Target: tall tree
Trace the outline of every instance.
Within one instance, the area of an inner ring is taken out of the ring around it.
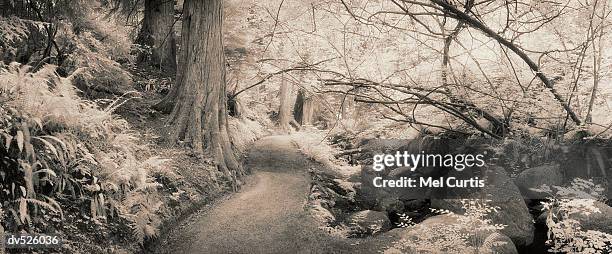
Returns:
[[[186,0],[184,4],[181,42],[182,48],[179,61],[184,63],[177,74],[177,98],[169,118],[169,128],[168,137],[171,142],[177,142],[181,140],[192,147],[197,154],[207,153],[211,155],[220,171],[236,182],[236,178],[243,173],[240,165],[237,161],[232,149],[228,132],[225,58],[223,50],[223,38],[222,33],[223,13],[222,0]]]
[[[590,23],[589,31],[593,36],[592,42],[593,58],[593,85],[585,119],[585,123],[592,123],[592,115],[591,115],[598,89],[601,78],[600,74],[603,57],[602,57],[604,48],[602,42],[604,35],[605,19],[607,16],[606,11],[609,1],[604,1],[601,13],[601,15],[596,15],[598,2],[597,0],[593,2],[593,10]],[[598,16],[601,20],[599,26],[597,26],[599,29],[598,34],[593,24],[593,19]]]
[[[313,124],[316,107],[312,95],[308,95],[306,89],[299,89],[295,104],[294,105],[294,117],[297,122],[302,125],[305,126]]]
[[[281,75],[281,85],[279,94],[280,98],[279,112],[279,126],[282,132],[286,132],[290,131],[291,113],[291,104],[290,99],[292,87],[292,84],[291,84],[285,80],[284,75]]]
[[[177,68],[176,59],[176,44],[174,32],[174,0],[144,0],[144,16],[141,29],[136,40],[138,44],[149,46],[151,49],[151,59],[152,63],[158,66],[164,71],[174,74]]]

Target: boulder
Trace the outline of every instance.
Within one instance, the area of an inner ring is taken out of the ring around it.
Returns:
[[[492,220],[492,224],[502,224],[507,226],[500,232],[511,238],[516,246],[525,246],[529,245],[533,242],[534,232],[533,220],[531,215],[518,188],[501,167],[491,167],[485,173],[486,183],[485,187],[470,193],[463,193],[461,196],[467,199],[489,200],[489,206],[494,207],[498,207],[497,211],[489,213],[487,218]],[[465,212],[460,199],[431,199],[431,208],[448,210],[461,215]],[[466,191],[466,188],[462,188],[455,191],[461,192]]]
[[[358,234],[368,234],[372,235],[380,232],[389,230],[391,227],[391,223],[389,219],[385,213],[376,211],[369,210],[365,210],[354,213],[348,217],[346,222],[348,226],[354,230]]]
[[[397,167],[389,172],[388,176],[390,177],[397,178],[402,177],[406,177],[410,176],[414,174],[410,167]]]
[[[380,188],[374,187],[372,182],[374,178],[380,176],[384,177],[384,171],[380,172],[373,170],[372,166],[364,165],[361,171],[361,177],[362,183],[358,189],[356,190],[357,194],[355,198],[363,207],[370,209],[376,209],[384,198],[388,198],[392,196],[390,192],[387,188]]]
[[[347,178],[348,183],[349,182],[356,183],[360,183],[361,181],[361,173],[362,172],[358,171],[350,174],[349,175]]]
[[[596,209],[588,213],[584,212],[573,213],[568,216],[570,219],[574,219],[580,222],[583,230],[595,230],[607,233],[612,235],[612,208],[604,203],[598,201],[592,200],[584,200],[587,202],[593,202],[592,204]]]
[[[385,197],[380,200],[376,209],[377,210],[381,211],[385,211],[388,213],[402,213],[404,210],[404,203],[398,199],[394,197]]]
[[[538,192],[533,190],[535,188],[539,188],[544,185],[551,186],[558,186],[562,184],[563,180],[563,175],[558,164],[552,165],[545,165],[532,168],[526,170],[520,173],[516,179],[515,178],[515,183],[525,198],[532,199],[543,199],[549,196],[547,193]]]
[[[502,253],[513,254],[518,253],[510,238],[492,229],[479,230],[480,226],[472,224],[465,216],[454,214],[444,214],[431,217],[420,223],[414,226],[394,229],[385,234],[399,239],[383,253],[488,253]]]
[[[417,199],[422,200],[431,198],[430,197],[431,188],[417,187],[408,188],[400,187],[392,188],[376,187],[372,184],[375,177],[383,177],[383,179],[389,180],[400,179],[400,177],[408,176],[416,179],[418,177],[423,175],[423,172],[427,172],[434,171],[434,169],[426,168],[421,168],[417,171],[411,172],[406,168],[396,168],[392,170],[377,171],[373,170],[371,166],[364,166],[361,172],[361,177],[362,183],[357,190],[356,200],[366,208],[370,209],[390,212],[395,211],[399,212],[402,211],[401,206],[395,205],[400,201],[413,200]],[[392,206],[392,210],[387,209]],[[400,209],[395,208],[400,207]]]

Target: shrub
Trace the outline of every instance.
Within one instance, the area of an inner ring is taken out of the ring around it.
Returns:
[[[584,230],[581,225],[580,221],[571,218],[571,214],[584,214],[597,213],[602,212],[594,205],[597,200],[604,201],[603,188],[592,181],[577,178],[572,181],[571,185],[567,187],[557,186],[544,186],[536,190],[548,193],[552,196],[548,201],[544,202],[543,210],[546,214],[546,224],[548,228],[548,239],[547,243],[551,248],[551,252],[572,253],[608,253],[612,252],[612,235],[607,233],[594,230]]]
[[[148,172],[160,170],[166,160],[158,158],[143,158],[137,155],[148,148],[139,143],[126,121],[111,113],[125,100],[122,96],[102,108],[92,102],[84,100],[77,96],[77,91],[70,83],[70,78],[62,78],[53,72],[54,66],[47,66],[34,73],[28,73],[29,67],[12,64],[8,68],[0,69],[0,138],[0,181],[2,206],[9,212],[10,222],[4,223],[12,229],[16,227],[28,230],[33,220],[37,218],[41,209],[46,210],[59,217],[63,216],[62,206],[79,206],[86,217],[96,221],[108,219],[116,214],[131,222],[135,237],[142,243],[143,238],[155,236],[159,221],[156,212],[159,207],[159,197],[155,194],[158,185]]]
[[[389,249],[384,252],[387,253],[478,253],[479,248],[485,245],[485,239],[488,235],[504,228],[506,225],[497,224],[493,224],[491,220],[487,218],[489,214],[496,212],[500,208],[490,206],[488,200],[461,200],[463,209],[466,211],[464,215],[458,215],[446,210],[432,209],[432,212],[448,216],[456,219],[456,223],[448,224],[436,224],[424,226],[423,225],[408,223],[405,227],[410,231],[412,228],[420,230],[415,239],[402,239],[397,242]],[[409,221],[409,219],[404,218],[403,221]]]

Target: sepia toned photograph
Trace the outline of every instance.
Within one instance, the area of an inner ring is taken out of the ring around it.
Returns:
[[[24,253],[127,254],[404,254],[477,254],[612,253],[612,0],[108,0],[0,0],[0,254]]]

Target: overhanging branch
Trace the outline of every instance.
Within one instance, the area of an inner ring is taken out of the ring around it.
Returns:
[[[432,2],[448,11],[453,17],[459,21],[464,21],[467,25],[480,31],[486,35],[494,39],[499,43],[511,50],[521,58],[530,68],[542,82],[547,89],[552,93],[555,98],[565,110],[573,121],[578,125],[580,125],[581,121],[569,105],[558,92],[554,87],[553,82],[541,71],[539,67],[529,56],[510,41],[504,38],[494,31],[489,28],[481,22],[456,8],[443,0],[429,0]]]

